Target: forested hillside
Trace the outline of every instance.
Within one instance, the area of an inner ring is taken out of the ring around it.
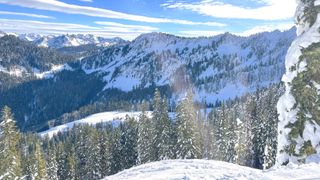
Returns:
[[[22,133],[14,126],[15,121],[8,107],[5,107],[2,113],[1,129],[6,133],[1,138],[1,142],[11,141],[14,137],[13,152],[9,149],[3,149],[3,159],[7,160],[0,169],[0,174],[7,172],[12,168],[8,177],[25,176],[31,179],[35,178],[62,179],[99,179],[137,165],[155,161],[170,159],[211,159],[229,162],[256,168],[265,169],[270,168],[275,162],[275,148],[277,144],[276,134],[277,124],[276,102],[281,93],[278,87],[273,87],[269,89],[260,90],[255,94],[249,94],[239,99],[222,103],[220,107],[213,108],[207,117],[199,107],[194,106],[191,90],[177,106],[175,116],[171,119],[168,113],[168,101],[156,90],[152,105],[153,110],[151,118],[146,112],[148,107],[145,102],[141,107],[142,112],[137,120],[129,116],[123,121],[116,123],[99,123],[92,126],[83,124],[74,126],[66,132],[64,131],[49,137],[44,135],[40,138],[37,134]]]

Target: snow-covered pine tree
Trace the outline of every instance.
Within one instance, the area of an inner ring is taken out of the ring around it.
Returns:
[[[43,153],[42,148],[39,141],[36,141],[35,147],[35,151],[34,153],[36,170],[34,175],[34,179],[37,180],[41,180],[49,178],[47,176],[46,165],[46,161]]]
[[[16,124],[10,109],[9,107],[5,106],[2,111],[0,122],[0,161],[1,159],[0,166],[0,176],[2,176],[2,179],[6,180],[13,179],[19,179],[21,176],[21,155],[19,150],[19,146],[20,134],[16,126]]]
[[[271,143],[271,139],[269,138],[267,138],[265,145],[263,159],[263,165],[262,165],[264,170],[268,169],[269,168],[273,165],[274,161],[273,160],[273,148]]]
[[[96,179],[100,177],[101,176],[99,170],[98,162],[99,151],[97,132],[94,128],[88,125],[83,125],[76,127],[76,136],[78,136],[76,139],[75,151],[76,155],[75,154],[77,165],[76,164],[78,172],[77,175],[81,180],[81,178],[86,179]]]
[[[237,127],[235,132],[236,134],[237,139],[236,140],[235,149],[236,155],[235,159],[235,163],[241,165],[245,165],[246,159],[245,153],[246,149],[246,134],[244,124],[244,122],[239,119],[241,118],[237,118],[236,120],[237,124]]]
[[[138,126],[138,133],[137,148],[138,158],[137,162],[138,164],[142,164],[153,161],[151,155],[153,150],[152,145],[152,135],[151,130],[152,126],[151,121],[148,117],[146,112],[147,108],[147,104],[144,102],[142,106],[142,112],[139,117]]]
[[[280,99],[277,106],[279,114],[278,135],[277,164],[281,165],[290,162],[299,163],[303,163],[308,155],[320,153],[320,108],[319,110],[320,102],[320,97],[319,93],[320,87],[320,66],[319,62],[320,52],[320,42],[319,37],[320,19],[319,20],[320,9],[319,0],[298,0],[298,5],[295,17],[298,28],[297,31],[298,36],[289,49],[286,58],[286,72],[282,79],[284,81],[286,88],[286,92]]]
[[[225,104],[223,103],[220,110],[218,110],[217,115],[217,117],[215,123],[216,130],[215,133],[215,145],[217,152],[217,160],[226,161],[227,142],[227,130],[228,132],[227,125],[227,116]]]
[[[132,118],[127,115],[125,123],[120,125],[121,133],[122,131],[121,140],[121,144],[122,148],[121,149],[122,161],[122,165],[121,165],[123,169],[127,169],[136,165],[138,153],[137,155],[137,122]]]
[[[202,153],[199,151],[201,150],[199,133],[196,124],[196,112],[194,106],[192,93],[193,92],[189,91],[186,96],[180,103],[177,107],[176,112],[176,128],[177,134],[176,155],[178,159],[189,159],[200,158]]]
[[[165,97],[162,101],[161,106],[161,111],[160,122],[159,127],[161,127],[161,130],[159,139],[158,150],[159,160],[172,159],[174,156],[174,151],[173,132],[173,128],[172,123],[169,118],[168,111],[167,99]]]
[[[245,109],[244,116],[245,121],[244,121],[245,143],[245,148],[243,156],[245,157],[245,160],[244,165],[251,167],[253,163],[252,164],[253,155],[252,157],[253,152],[252,151],[253,147],[252,138],[253,121],[257,120],[256,119],[256,101],[254,97],[250,96],[249,96],[247,101],[246,101],[244,109]]]
[[[225,138],[227,143],[226,156],[225,161],[229,162],[234,163],[236,159],[236,152],[235,147],[237,138],[236,135],[236,128],[237,124],[235,112],[229,112],[227,118],[227,125],[226,123],[227,129],[226,136]]]
[[[153,102],[153,109],[151,122],[152,122],[151,130],[152,138],[152,151],[151,155],[152,161],[155,161],[160,160],[159,155],[159,150],[160,138],[162,131],[163,127],[161,127],[161,118],[162,114],[161,105],[161,95],[159,90],[157,88],[155,91]]]
[[[256,93],[254,102],[252,104],[252,111],[251,115],[252,119],[252,150],[253,154],[252,165],[251,167],[262,169],[264,150],[266,137],[265,139],[266,133],[265,134],[267,119],[266,109],[268,109],[263,105],[262,101],[264,100],[260,95],[259,89]]]
[[[67,154],[65,161],[65,179],[68,180],[72,180],[76,179],[77,175],[76,177],[76,162],[75,151],[73,146],[72,144],[67,153]]]
[[[110,174],[114,174],[122,170],[123,170],[122,165],[123,158],[121,152],[122,146],[120,142],[121,136],[121,132],[119,128],[114,128],[111,133],[110,142],[110,154],[111,152],[110,161]]]
[[[63,144],[64,143],[60,142],[56,145],[57,150],[56,153],[57,158],[58,168],[57,174],[59,179],[68,179],[65,177],[67,177],[65,172],[68,170],[66,164],[67,155]]]
[[[110,150],[110,140],[109,133],[108,131],[104,131],[102,130],[99,134],[98,140],[99,152],[98,158],[99,172],[101,173],[101,177],[100,178],[104,177],[110,174],[110,161],[109,161],[111,154],[109,148]],[[112,128],[108,128],[108,130],[110,129]]]
[[[217,117],[216,109],[214,109],[209,113],[208,117],[208,121],[206,126],[206,130],[207,136],[204,140],[204,148],[206,152],[204,157],[208,159],[217,159],[217,153],[216,140],[215,134],[216,128],[215,124]]]
[[[263,115],[266,117],[266,121],[264,123],[264,127],[263,132],[265,140],[265,146],[263,160],[263,169],[267,169],[273,166],[275,162],[277,145],[277,117],[278,115],[276,109],[276,102],[278,98],[275,98],[277,91],[276,89],[271,89],[269,93],[266,98],[265,104],[266,108],[266,114]]]
[[[58,167],[56,155],[56,148],[54,142],[55,141],[49,141],[51,140],[47,139],[48,143],[47,157],[46,164],[47,162],[46,168],[47,166],[47,172],[48,180],[54,180],[58,179],[58,173],[57,175],[58,169]]]

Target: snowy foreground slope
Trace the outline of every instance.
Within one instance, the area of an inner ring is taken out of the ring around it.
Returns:
[[[192,180],[199,179],[235,179],[239,180],[250,179],[268,180],[270,179],[274,180],[291,179],[320,179],[320,163],[313,163],[301,165],[290,164],[284,167],[275,168],[265,171],[250,168],[229,163],[210,160],[165,160],[167,161],[162,161],[150,163],[131,168],[112,176],[106,177],[105,180],[137,180],[150,179],[155,180],[188,179]]]

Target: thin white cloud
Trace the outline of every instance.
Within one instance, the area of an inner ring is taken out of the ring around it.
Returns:
[[[294,23],[284,23],[280,24],[270,24],[266,25],[256,26],[247,30],[240,32],[236,32],[232,31],[229,33],[236,35],[246,37],[259,33],[266,32],[271,32],[277,30],[281,31],[285,31],[291,29],[294,25]],[[177,35],[185,37],[207,37],[214,36],[225,33],[227,31],[204,31],[192,30],[188,30],[186,31],[179,31],[177,34]]]
[[[31,33],[44,34],[56,35],[67,34],[92,34],[104,37],[120,37],[124,39],[131,40],[143,33],[147,33],[159,30],[157,28],[148,26],[144,26],[128,25],[118,23],[110,22],[96,22],[104,26],[99,27],[68,23],[57,23],[37,21],[26,20],[12,19],[0,19],[0,26],[2,30],[6,32],[21,33],[25,33],[27,32]]]
[[[214,36],[225,33],[224,31],[198,31],[188,30],[186,31],[179,31],[177,35],[184,37],[207,37]]]
[[[96,21],[95,23],[99,25],[103,25],[105,29],[111,29],[115,31],[126,32],[126,31],[131,32],[137,32],[146,33],[160,30],[158,28],[149,26],[131,25],[127,25],[119,23],[112,22],[100,21]]]
[[[281,20],[293,18],[295,11],[297,5],[295,0],[254,0],[262,6],[256,7],[250,7],[238,6],[231,4],[225,3],[221,1],[217,0],[201,0],[203,1],[193,3],[181,2],[168,1],[168,2],[161,5],[162,7],[172,9],[188,10],[204,15],[219,18],[247,19],[266,20]]]
[[[94,1],[92,0],[78,0],[82,2],[87,2],[92,3]]]
[[[23,16],[38,18],[49,19],[55,19],[54,17],[42,15],[36,14],[26,13],[14,12],[4,11],[0,11],[0,14],[6,15],[10,15]]]
[[[222,23],[212,22],[197,22],[185,20],[177,19],[162,18],[158,18],[143,16],[124,13],[110,10],[106,9],[99,8],[87,6],[82,6],[70,4],[55,0],[0,0],[0,3],[11,5],[15,5],[23,7],[45,10],[54,11],[64,13],[73,14],[77,14],[95,17],[99,17],[108,18],[128,20],[133,21],[153,23],[170,23],[186,25],[196,25],[215,26],[222,27],[227,25]]]
[[[257,26],[245,31],[241,32],[233,33],[237,35],[246,37],[251,35],[263,32],[270,32],[276,30],[284,31],[288,30],[294,26],[294,23],[288,23],[284,24],[268,25]]]

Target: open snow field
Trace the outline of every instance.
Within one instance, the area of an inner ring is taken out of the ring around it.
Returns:
[[[320,163],[313,163],[301,165],[290,164],[284,167],[274,167],[268,170],[264,171],[225,162],[209,160],[165,160],[146,164],[131,168],[118,173],[112,176],[106,177],[105,180],[181,180],[197,180],[218,179],[225,180],[229,179],[242,180],[287,180],[285,179],[296,180],[300,179],[316,180],[320,179]]]

